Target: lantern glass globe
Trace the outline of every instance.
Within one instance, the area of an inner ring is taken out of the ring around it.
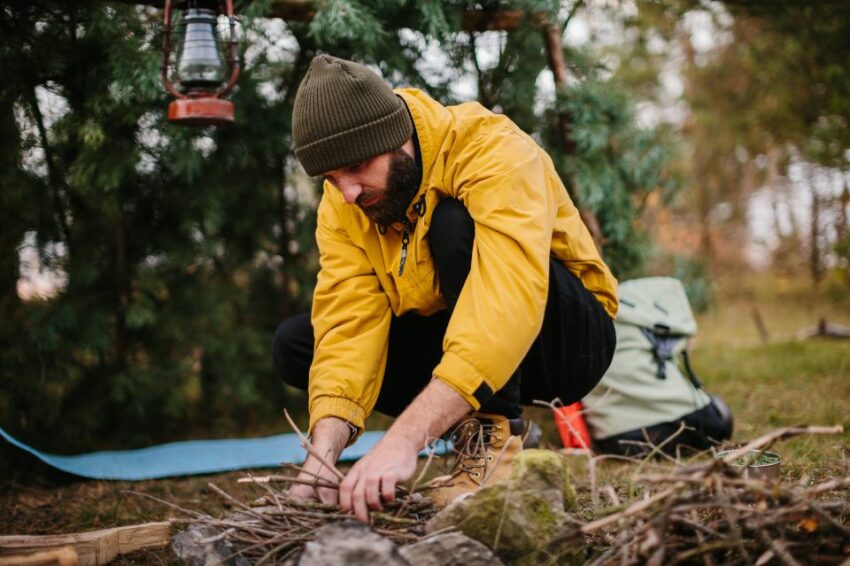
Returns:
[[[224,59],[216,32],[217,16],[214,10],[200,8],[187,9],[184,15],[184,36],[177,53],[176,77],[185,92],[209,90],[219,87],[224,81],[225,69]]]

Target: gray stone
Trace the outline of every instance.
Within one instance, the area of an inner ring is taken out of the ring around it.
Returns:
[[[301,566],[337,566],[341,564],[363,564],[371,566],[387,565],[394,566],[409,566],[409,564],[401,555],[398,548],[389,540],[372,531],[367,525],[356,521],[347,521],[325,525],[317,530],[313,540],[306,543],[297,564]]]
[[[234,556],[235,549],[223,539],[214,540],[221,531],[207,525],[191,524],[188,528],[176,534],[172,539],[172,548],[176,555],[188,566],[249,566],[250,562],[242,556]]]
[[[485,545],[458,532],[450,532],[432,536],[413,544],[401,548],[400,553],[412,566],[502,566],[501,560]]]

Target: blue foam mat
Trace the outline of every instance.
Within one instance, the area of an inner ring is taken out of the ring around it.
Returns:
[[[221,472],[243,469],[276,467],[283,463],[302,464],[306,455],[295,434],[284,434],[262,438],[187,441],[169,443],[136,450],[107,451],[68,456],[44,453],[16,439],[0,427],[0,435],[13,445],[29,453],[49,465],[65,472],[86,478],[110,480],[140,480]],[[339,461],[351,461],[359,459],[381,438],[384,432],[376,431],[363,433],[355,444],[346,449]]]

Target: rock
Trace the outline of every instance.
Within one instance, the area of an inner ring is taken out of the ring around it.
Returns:
[[[215,540],[209,540],[217,536],[221,531],[207,525],[191,524],[188,528],[176,534],[172,539],[172,548],[176,555],[188,566],[215,566],[219,565],[234,566],[249,566],[251,562],[240,556],[234,556],[235,549],[223,539]]]
[[[401,548],[400,553],[412,566],[501,566],[502,562],[492,551],[483,544],[458,532],[451,532],[443,534],[438,534],[413,544]]]
[[[409,566],[408,562],[401,555],[397,547],[389,540],[372,531],[367,525],[353,520],[325,525],[317,530],[313,540],[306,543],[297,564],[301,566],[337,566],[341,564],[366,564],[376,566]]]
[[[432,532],[453,526],[469,537],[486,545],[507,564],[535,564],[543,562],[562,564],[583,564],[585,560],[583,540],[559,541],[560,536],[569,531],[569,517],[565,510],[575,508],[575,490],[569,479],[569,470],[563,457],[552,451],[529,449],[523,451],[514,459],[511,477],[502,482],[486,486],[471,496],[454,502],[429,521],[426,530]]]
[[[571,511],[576,509],[576,491],[571,481],[571,475],[567,460],[558,453],[549,450],[527,449],[519,453],[512,464],[512,470],[511,479],[526,490],[536,491],[546,498],[553,508],[563,511]]]

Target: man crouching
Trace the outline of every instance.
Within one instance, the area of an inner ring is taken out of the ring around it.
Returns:
[[[367,67],[323,54],[314,58],[296,96],[293,117],[294,152],[308,174],[325,178],[316,227],[321,266],[310,312],[283,321],[276,332],[273,347],[275,365],[287,384],[309,391],[310,430],[314,448],[333,462],[364,429],[364,420],[374,409],[398,418],[380,441],[349,470],[338,491],[299,484],[291,489],[292,496],[336,502],[365,522],[369,511],[394,500],[396,484],[412,477],[421,448],[461,422],[455,437],[456,458],[452,484],[431,493],[438,505],[508,475],[513,456],[521,449],[522,405],[537,399],[578,400],[594,387],[609,365],[615,347],[616,282],[600,255],[546,153],[511,121],[474,103],[444,107],[416,88],[393,90]],[[313,457],[306,458],[301,474],[302,479],[325,478],[335,484],[334,475]]]

